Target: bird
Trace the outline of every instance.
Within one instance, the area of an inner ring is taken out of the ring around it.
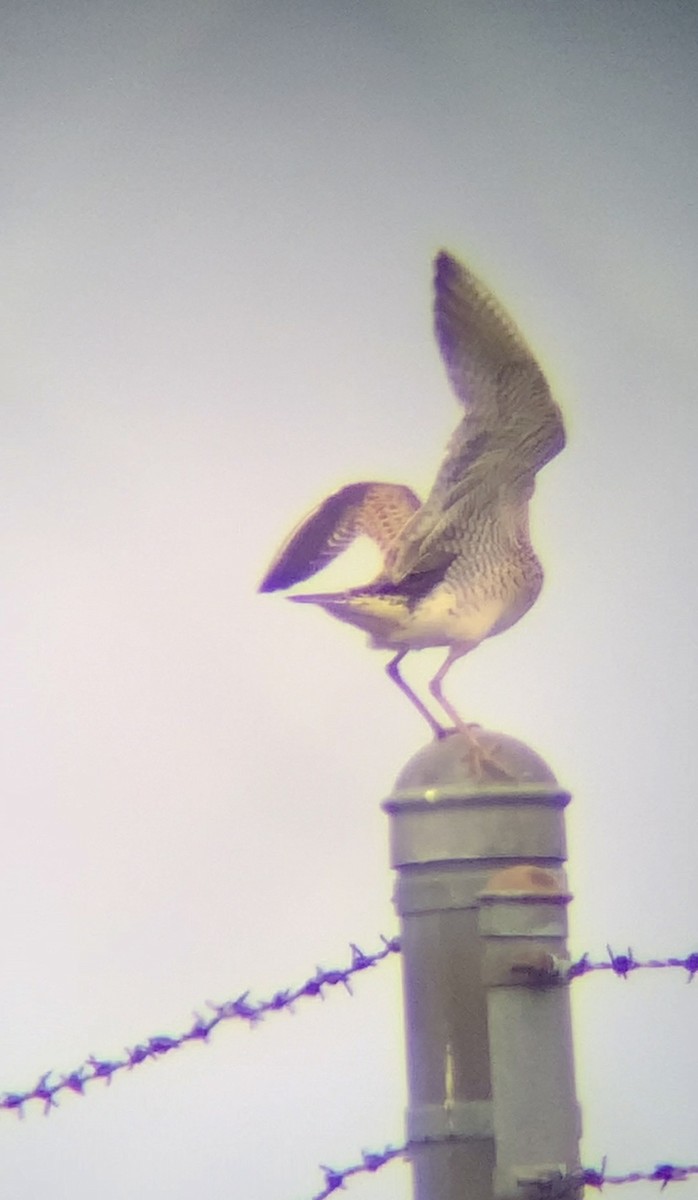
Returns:
[[[454,663],[486,640],[510,628],[532,607],[542,589],[543,569],[529,538],[529,508],[537,472],[566,446],[563,416],[541,369],[511,317],[480,278],[448,251],[440,250],[433,263],[433,330],[452,390],[465,411],[451,439],[431,490],[423,504],[410,486],[372,481],[349,483],[320,502],[293,530],[275,555],[258,588],[263,593],[285,590],[315,575],[360,536],[372,538],[382,556],[381,570],[371,582],[341,591],[287,596],[293,602],[317,605],[336,618],[367,632],[371,647],[395,652],[385,670],[423,717],[437,739],[457,731],[469,732],[475,748],[474,724],[465,722],[443,691],[444,680]],[[451,723],[450,728],[437,719],[400,673],[400,664],[409,652],[430,647],[446,647],[447,655],[428,686],[432,697]]]

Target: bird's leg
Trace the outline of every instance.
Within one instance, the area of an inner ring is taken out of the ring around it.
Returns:
[[[467,653],[472,647],[469,643],[466,647],[460,646],[451,648],[444,662],[430,682],[429,687],[431,694],[459,731],[469,731],[470,725],[463,721],[460,715],[450,702],[443,696],[442,685],[446,675],[455,661]]]
[[[488,746],[483,743],[474,731],[479,725],[464,722],[461,716],[449,701],[443,696],[442,687],[443,681],[454,662],[473,648],[478,643],[472,643],[465,646],[452,647],[445,661],[430,683],[429,690],[439,705],[454,723],[458,731],[465,735],[468,742],[467,761],[475,778],[483,780],[487,778],[497,781],[503,779],[514,779],[510,771],[498,761],[496,754],[497,745]]]
[[[474,731],[480,727],[476,724],[464,722],[460,715],[449,701],[443,696],[442,687],[444,679],[454,662],[474,648],[478,643],[474,642],[469,644],[451,648],[443,664],[430,683],[429,688],[436,701],[454,722],[458,730],[466,736],[468,744],[466,760],[476,779],[491,782],[498,782],[518,779],[508,767],[498,759],[497,752],[498,746],[496,742],[488,745],[481,740]]]
[[[402,650],[387,664],[386,671],[389,676],[414,705],[429,725],[438,740],[446,736],[452,731],[446,729],[436,721],[432,715],[416,694],[403,679],[398,669],[399,664],[408,652],[407,650]],[[445,710],[448,710],[444,705]]]

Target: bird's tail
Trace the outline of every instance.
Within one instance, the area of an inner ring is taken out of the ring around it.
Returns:
[[[286,598],[297,603],[316,605],[335,618],[361,629],[369,635],[374,646],[385,647],[392,645],[392,633],[410,616],[404,597],[372,590],[368,587],[351,589],[346,592],[290,595]]]
[[[346,486],[325,499],[294,529],[277,553],[259,587],[261,593],[287,588],[310,577],[327,565],[362,534],[372,538],[384,555],[406,522],[421,505],[415,493],[405,486],[375,482],[363,482]],[[305,602],[321,602],[318,597],[303,596],[296,599]]]

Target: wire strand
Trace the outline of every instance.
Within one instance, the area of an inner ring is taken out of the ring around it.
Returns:
[[[280,990],[266,1000],[251,1000],[249,990],[221,1003],[207,1002],[206,1007],[214,1014],[203,1016],[195,1012],[193,1024],[179,1035],[154,1035],[126,1050],[123,1058],[105,1059],[89,1056],[78,1068],[56,1078],[54,1070],[44,1072],[33,1087],[21,1092],[4,1092],[0,1097],[0,1110],[17,1112],[22,1117],[26,1104],[33,1100],[41,1101],[46,1114],[57,1105],[57,1097],[66,1090],[82,1096],[87,1084],[103,1078],[108,1084],[117,1072],[132,1069],[145,1061],[154,1060],[193,1041],[205,1042],[222,1021],[241,1020],[255,1026],[271,1013],[291,1011],[298,1001],[308,998],[324,998],[325,990],[341,985],[351,994],[353,977],[401,951],[399,937],[387,938],[381,935],[381,949],[367,955],[354,943],[350,943],[351,961],[347,966],[325,970],[319,967],[301,986]],[[565,976],[570,982],[594,972],[609,971],[624,981],[636,971],[644,969],[678,969],[686,972],[688,984],[692,982],[698,972],[698,951],[685,956],[643,960],[635,958],[633,950],[617,954],[607,945],[607,959],[591,960],[587,952],[568,965]]]

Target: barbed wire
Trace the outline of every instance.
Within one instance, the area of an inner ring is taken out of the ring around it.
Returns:
[[[607,1161],[605,1157],[600,1168],[583,1168],[577,1172],[541,1182],[540,1187],[541,1198],[550,1193],[557,1194],[562,1185],[587,1186],[600,1190],[606,1185],[616,1186],[630,1183],[645,1182],[659,1183],[662,1191],[671,1183],[684,1181],[698,1174],[698,1165],[684,1166],[666,1163],[658,1165],[650,1172],[635,1171],[624,1174],[608,1174],[606,1168]],[[314,1194],[309,1200],[326,1200],[336,1191],[344,1187],[347,1180],[358,1175],[375,1172],[392,1161],[400,1157],[408,1158],[410,1153],[409,1144],[398,1147],[387,1146],[383,1151],[373,1152],[362,1151],[360,1162],[339,1170],[321,1165],[324,1176],[324,1185],[321,1191]],[[418,1144],[437,1144],[441,1142],[458,1140],[452,1136],[445,1138],[428,1138]]]
[[[374,1173],[390,1162],[399,1157],[405,1157],[408,1151],[406,1145],[396,1148],[387,1145],[383,1151],[375,1152],[362,1151],[361,1161],[347,1168],[338,1170],[322,1165],[320,1168],[324,1175],[324,1186],[321,1191],[314,1194],[310,1200],[325,1200],[340,1188],[344,1188],[345,1182],[352,1177],[367,1173]]]
[[[601,1190],[604,1185],[621,1185],[629,1183],[646,1182],[656,1182],[660,1184],[660,1190],[664,1190],[669,1183],[686,1181],[689,1177],[698,1175],[698,1164],[684,1166],[666,1163],[658,1165],[651,1171],[647,1172],[636,1171],[618,1175],[614,1175],[606,1173],[606,1160],[604,1158],[601,1169],[586,1168],[571,1178],[587,1186]]]
[[[698,972],[698,953],[693,952],[684,957],[641,960],[636,958],[629,947],[626,953],[616,953],[607,945],[608,960],[591,960],[587,952],[571,963],[566,972],[566,977],[571,981],[593,972],[610,971],[618,978],[625,979],[634,971],[641,969],[684,969],[687,973],[687,983],[691,983]],[[665,1163],[648,1172],[635,1171],[620,1175],[607,1174],[605,1158],[601,1168],[584,1168],[579,1172],[566,1178],[568,1182],[581,1186],[588,1186],[600,1190],[606,1185],[617,1185],[640,1182],[658,1182],[662,1191],[669,1183],[683,1181],[698,1174],[698,1165],[683,1166]],[[315,1194],[310,1200],[325,1200],[345,1185],[346,1181],[355,1176],[376,1171],[397,1158],[409,1156],[409,1146],[388,1147],[378,1152],[363,1151],[361,1161],[341,1170],[320,1165],[324,1175],[324,1188]],[[565,1183],[562,1176],[556,1184]]]
[[[234,999],[218,1004],[208,1001],[207,1006],[214,1014],[208,1018],[197,1014],[192,1025],[179,1035],[155,1035],[125,1051],[121,1059],[99,1059],[91,1055],[76,1069],[55,1079],[53,1069],[43,1073],[34,1087],[22,1092],[6,1092],[0,1096],[0,1110],[15,1111],[21,1116],[25,1105],[32,1100],[42,1101],[45,1114],[57,1105],[57,1095],[66,1090],[82,1096],[87,1084],[102,1078],[108,1083],[118,1071],[130,1070],[144,1062],[158,1058],[193,1041],[205,1041],[220,1023],[236,1019],[255,1025],[270,1013],[291,1009],[302,998],[324,997],[324,989],[341,985],[351,994],[351,978],[401,950],[400,937],[387,938],[381,935],[382,947],[377,951],[367,955],[354,943],[350,944],[351,962],[347,967],[324,970],[318,966],[315,974],[298,987],[280,990],[267,1000],[251,1001],[249,989]],[[686,956],[644,960],[636,959],[631,949],[618,955],[607,945],[608,959],[595,961],[586,953],[571,963],[565,977],[571,981],[593,972],[610,971],[623,980],[639,969],[681,969],[687,972],[687,982],[691,983],[698,971],[698,952],[692,952]]]
[[[24,1105],[33,1100],[42,1101],[45,1115],[57,1105],[57,1096],[66,1090],[82,1096],[87,1084],[103,1078],[108,1084],[115,1074],[123,1070],[130,1070],[146,1061],[159,1058],[189,1042],[205,1041],[221,1022],[238,1019],[254,1026],[269,1014],[286,1010],[290,1012],[299,1000],[306,998],[324,998],[324,989],[341,985],[351,994],[351,978],[401,950],[398,938],[387,939],[381,935],[382,948],[371,954],[366,954],[355,944],[350,944],[351,960],[348,966],[327,970],[317,967],[313,976],[296,988],[277,991],[270,999],[255,1001],[249,999],[249,990],[234,999],[218,1004],[207,1000],[206,1005],[214,1014],[208,1017],[194,1013],[194,1022],[187,1030],[175,1036],[155,1035],[125,1051],[122,1059],[99,1059],[91,1055],[76,1069],[53,1080],[54,1070],[45,1071],[33,1087],[23,1092],[6,1092],[0,1096],[0,1109],[23,1116]]]
[[[639,969],[666,969],[677,968],[687,971],[687,982],[691,983],[698,972],[698,952],[693,952],[684,957],[671,957],[664,959],[636,960],[630,947],[624,954],[615,954],[609,945],[607,945],[608,960],[591,961],[586,953],[579,959],[571,964],[566,973],[567,978],[571,980],[594,971],[611,971],[620,978],[627,979],[630,973]]]

